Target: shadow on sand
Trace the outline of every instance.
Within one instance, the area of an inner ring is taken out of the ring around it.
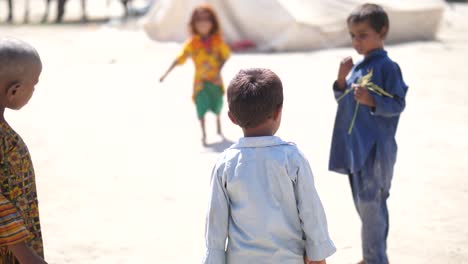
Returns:
[[[226,148],[230,147],[230,146],[235,143],[231,141],[230,140],[223,137],[222,141],[217,142],[208,144],[205,145],[205,148],[210,151],[219,153],[223,152]]]

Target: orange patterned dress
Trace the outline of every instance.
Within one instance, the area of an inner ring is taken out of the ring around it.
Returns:
[[[38,204],[34,171],[31,158],[27,147],[19,135],[5,122],[0,122],[0,264],[20,264],[6,246],[10,245],[25,242],[40,256],[43,257],[43,247],[39,217]]]
[[[224,91],[223,82],[220,73],[221,68],[224,63],[230,56],[230,49],[219,34],[215,34],[204,41],[199,35],[195,35],[186,42],[182,51],[176,59],[178,64],[184,64],[189,56],[193,60],[195,68],[194,88],[193,93],[193,99],[195,99],[197,94],[203,89],[204,82],[209,82],[220,87]]]

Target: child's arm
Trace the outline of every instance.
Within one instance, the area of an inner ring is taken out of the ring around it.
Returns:
[[[178,62],[179,61],[175,60],[174,61],[166,71],[160,78],[160,82],[163,82],[164,80],[173,69],[177,66]]]
[[[380,87],[390,94],[392,97],[378,95],[362,87],[356,87],[355,97],[357,101],[371,107],[372,109],[372,114],[383,117],[391,117],[398,116],[404,109],[406,105],[405,99],[407,87],[403,80],[400,68],[396,63],[387,63],[382,66],[381,86]]]
[[[223,42],[220,47],[220,57],[219,74],[221,74],[221,71],[224,66],[226,62],[229,58],[231,55],[231,51],[229,47],[226,43]]]
[[[187,59],[192,51],[192,47],[191,40],[188,40],[184,45],[182,51],[173,62],[163,75],[161,76],[160,81],[161,82],[163,82],[170,72],[178,65],[184,64]]]
[[[21,263],[32,264],[41,264],[46,263],[30,248],[24,243],[30,236],[30,234],[26,227],[20,214],[14,205],[0,192],[0,246],[7,246]]]
[[[222,60],[220,63],[219,69],[220,73],[225,64],[226,60]]]
[[[0,190],[0,247],[7,247],[19,261],[22,264],[46,264],[46,262],[40,257],[29,247],[25,243],[31,236],[18,209],[15,206]],[[0,173],[0,181],[4,181],[12,176],[2,171]],[[0,148],[0,164],[4,164],[4,156],[3,144]]]
[[[207,249],[203,263],[206,264],[226,264],[225,245],[228,233],[229,209],[228,202],[228,198],[225,187],[220,176],[217,172],[218,171],[215,166],[212,177],[211,184],[211,189],[210,202],[207,215],[205,231],[206,247]]]
[[[304,233],[306,238],[306,257],[311,261],[317,261],[311,263],[320,263],[333,254],[336,250],[334,245],[329,236],[326,218],[324,210],[316,189],[315,190],[313,175],[309,163],[301,154],[296,160],[299,162],[297,167],[296,180],[294,186],[299,215]]]
[[[40,257],[29,247],[23,242],[13,245],[9,245],[8,248],[14,255],[19,261],[22,264],[48,264]]]
[[[352,57],[346,57],[341,61],[336,82],[336,86],[339,90],[344,91],[346,87],[346,78],[347,76],[354,66],[353,60]]]
[[[346,78],[354,66],[354,65],[353,61],[351,57],[347,57],[340,62],[340,67],[339,67],[337,80],[334,82],[333,86],[333,90],[335,98],[337,101],[341,98],[347,93],[346,88]]]

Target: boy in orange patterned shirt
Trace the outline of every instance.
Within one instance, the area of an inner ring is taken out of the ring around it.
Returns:
[[[36,50],[28,44],[14,39],[0,39],[0,264],[42,264],[46,263],[43,259],[44,255],[39,217],[35,178],[32,162],[28,149],[19,135],[9,126],[4,117],[5,108],[18,110],[28,103],[33,94],[42,69],[42,63]]]
[[[189,24],[192,36],[185,44],[182,52],[176,59],[160,80],[162,82],[167,76],[177,65],[181,65],[185,63],[188,57],[191,57],[195,66],[195,72],[193,98],[196,105],[198,119],[200,120],[202,131],[202,141],[204,145],[206,144],[205,117],[206,112],[211,111],[217,115],[217,131],[219,135],[222,135],[220,119],[220,114],[223,104],[224,87],[220,72],[226,61],[230,55],[230,50],[226,43],[222,39],[218,20],[214,10],[209,6],[205,4],[199,6],[194,10]]]

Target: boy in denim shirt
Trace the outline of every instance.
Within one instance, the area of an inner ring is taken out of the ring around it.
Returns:
[[[342,61],[339,69],[338,78],[333,87],[338,104],[330,157],[329,170],[349,175],[354,202],[362,223],[362,243],[364,260],[359,263],[372,264],[387,264],[386,243],[389,225],[387,204],[397,149],[395,138],[399,117],[405,106],[405,96],[408,88],[403,79],[399,66],[388,57],[384,47],[384,42],[389,30],[389,20],[387,14],[380,6],[372,4],[364,4],[351,13],[347,20],[353,47],[359,54],[365,56],[362,60],[354,65],[350,56]]]

